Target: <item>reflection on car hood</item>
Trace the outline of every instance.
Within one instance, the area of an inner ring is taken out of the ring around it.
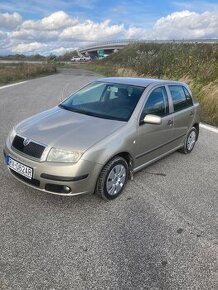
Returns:
[[[61,148],[69,150],[77,150],[83,152],[118,129],[126,124],[124,122],[99,118],[86,115],[69,111],[58,107],[55,107],[47,111],[40,113],[29,118],[18,124],[16,127],[17,134],[43,144],[58,148]]]

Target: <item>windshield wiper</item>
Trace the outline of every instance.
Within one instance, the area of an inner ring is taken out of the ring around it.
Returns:
[[[60,107],[70,111],[79,113],[88,115],[96,117],[100,116],[99,115],[93,112],[82,110],[78,109],[74,107],[69,107],[62,104],[59,104]]]
[[[62,104],[59,104],[60,107],[67,110],[74,112],[83,114],[99,118],[107,119],[112,120],[122,121],[126,122],[126,120],[118,117],[108,116],[110,115],[104,115],[93,112],[82,110],[76,109],[78,108],[70,107],[66,106]]]
[[[67,105],[59,104],[59,108],[60,107],[69,111],[75,112],[82,113],[82,111],[75,108],[66,106]]]

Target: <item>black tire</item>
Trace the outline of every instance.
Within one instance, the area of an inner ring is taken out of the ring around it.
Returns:
[[[122,192],[127,182],[128,176],[128,165],[125,159],[119,156],[112,158],[106,165],[105,165],[100,174],[97,182],[96,189],[96,193],[101,196],[104,200],[112,200],[118,197]],[[123,174],[123,177],[121,174],[122,180],[119,181],[118,174],[117,172],[116,174],[116,169],[119,168],[119,165],[122,170]],[[109,182],[113,183],[112,184],[116,183],[117,184],[113,187],[112,185],[111,190],[113,191],[112,187],[115,188],[114,192],[110,193],[108,189],[109,185]],[[109,175],[113,175],[112,174],[116,175],[116,180],[111,179],[111,182],[109,176]],[[117,193],[116,191],[116,187],[118,188]]]
[[[193,150],[198,137],[198,132],[196,128],[194,127],[192,127],[190,131],[189,131],[187,135],[183,146],[179,151],[180,152],[184,154],[188,154],[189,153],[193,151],[191,150]],[[190,147],[189,139],[190,141],[191,136],[195,136],[195,138],[194,142]]]

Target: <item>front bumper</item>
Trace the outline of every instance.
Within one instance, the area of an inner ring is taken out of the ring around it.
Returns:
[[[13,149],[6,144],[4,151],[4,157],[9,156],[13,159],[29,167],[33,168],[33,178],[30,180],[15,172],[9,168],[9,170],[15,178],[31,187],[35,188],[42,191],[47,192],[54,194],[68,196],[77,195],[85,193],[93,193],[95,189],[96,182],[102,168],[101,164],[96,163],[81,159],[75,164],[60,163],[41,161],[37,161],[33,160],[28,157],[22,155],[18,152]]]

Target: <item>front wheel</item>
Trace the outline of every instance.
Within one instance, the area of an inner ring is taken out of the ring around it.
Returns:
[[[192,128],[189,132],[187,136],[183,146],[179,151],[185,154],[186,154],[190,153],[193,149],[197,140],[198,134],[198,133],[195,127],[192,127]]]
[[[102,198],[106,200],[112,200],[118,197],[122,192],[126,184],[128,177],[128,165],[125,159],[121,157],[118,156],[109,161],[104,167],[101,172],[97,182],[96,190],[97,194],[101,195]]]

